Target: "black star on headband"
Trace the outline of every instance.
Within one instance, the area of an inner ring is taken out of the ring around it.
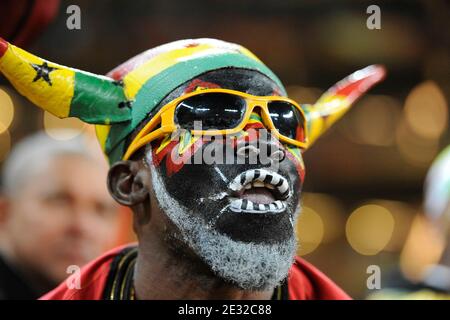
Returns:
[[[43,80],[49,84],[49,86],[52,86],[52,83],[50,77],[49,77],[51,72],[58,69],[59,68],[55,68],[48,66],[47,62],[45,62],[41,65],[35,64],[31,64],[31,65],[37,73],[33,81],[34,82],[42,78]]]

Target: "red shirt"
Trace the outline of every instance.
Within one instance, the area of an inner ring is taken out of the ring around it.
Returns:
[[[41,297],[40,300],[101,300],[103,298],[108,276],[110,272],[112,263],[114,259],[127,245],[113,249],[83,267],[81,271],[81,275],[79,283],[81,288],[71,288],[67,285],[76,283],[73,278],[76,274],[72,275],[65,281],[53,290]],[[332,281],[316,268],[307,262],[297,256],[294,263],[289,272],[288,281],[288,290],[289,300],[347,300],[351,298]]]

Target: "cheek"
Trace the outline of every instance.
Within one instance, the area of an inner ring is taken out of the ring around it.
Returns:
[[[99,218],[97,217],[92,219],[91,228],[88,230],[90,231],[87,238],[89,240],[93,240],[94,250],[98,250],[99,247],[103,249],[106,247],[110,247],[115,244],[115,243],[119,237],[119,225],[121,221],[119,221],[118,217],[111,219]],[[120,214],[125,214],[125,212],[117,212]]]
[[[15,202],[14,209],[11,216],[16,216],[12,220],[13,224],[12,229],[24,242],[37,243],[42,245],[51,247],[54,243],[58,243],[66,231],[70,218],[71,211],[68,208],[51,205],[34,193],[22,197]]]
[[[187,164],[196,162],[193,160],[195,153],[199,151],[206,142],[200,137],[194,137],[187,133],[179,135],[179,138],[171,139],[170,135],[165,136],[162,140],[152,145],[152,161],[154,166],[164,170],[167,177],[169,177],[177,173]],[[164,166],[164,168],[160,167]]]
[[[32,196],[17,198],[11,209],[11,224],[14,232],[20,232],[24,237],[29,236],[39,232],[43,229],[47,229],[47,226],[53,224],[55,219],[51,219],[51,214],[46,206],[39,200]]]
[[[18,205],[11,211],[11,215],[14,215],[9,224],[8,229],[11,240],[15,243],[16,249],[20,254],[34,264],[38,264],[42,261],[48,261],[53,258],[59,243],[63,236],[62,228],[58,220],[39,209],[46,209],[31,201],[22,201],[22,204]]]
[[[222,166],[221,172],[217,166],[200,163],[196,165],[191,157],[190,163],[186,163],[179,167],[179,170],[171,170],[171,161],[170,156],[166,156],[161,162],[158,158],[155,162],[155,151],[153,151],[152,165],[154,166],[154,174],[158,176],[158,179],[154,179],[152,183],[161,183],[165,189],[164,196],[168,197],[194,212],[213,212],[217,211],[217,206],[224,206],[217,201],[226,189],[228,181],[224,181],[222,177],[228,176],[228,172],[226,171],[229,166]],[[155,184],[155,190],[158,194],[158,186]],[[233,177],[238,173],[234,172]],[[178,145],[173,148],[178,148]]]

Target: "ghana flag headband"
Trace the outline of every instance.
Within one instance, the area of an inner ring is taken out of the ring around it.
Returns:
[[[113,70],[106,77],[59,65],[40,58],[12,45],[0,38],[0,70],[18,91],[39,107],[60,118],[76,117],[85,122],[96,125],[96,133],[101,146],[111,164],[122,159],[127,148],[127,138],[149,115],[165,96],[184,83],[206,72],[224,68],[238,68],[254,70],[265,75],[274,81],[286,96],[285,90],[281,82],[275,74],[247,49],[239,45],[213,39],[200,39],[175,41],[146,51],[127,61]],[[307,122],[308,137],[312,143],[346,112],[354,101],[372,86],[383,79],[385,72],[381,66],[370,66],[352,74],[332,87],[313,105],[303,105]]]

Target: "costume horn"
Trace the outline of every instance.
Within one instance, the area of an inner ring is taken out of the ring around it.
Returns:
[[[126,99],[122,82],[116,82],[110,78],[85,72],[49,62],[31,54],[11,44],[0,38],[0,70],[18,91],[39,107],[60,118],[76,117],[85,122],[96,124],[111,124],[126,121],[131,118],[130,102]]]
[[[307,126],[309,141],[309,147],[330,127],[348,111],[353,103],[369,89],[384,78],[386,72],[383,66],[377,65],[372,65],[357,71],[337,83],[321,96],[315,104],[311,105],[301,105],[305,110],[307,121]]]

